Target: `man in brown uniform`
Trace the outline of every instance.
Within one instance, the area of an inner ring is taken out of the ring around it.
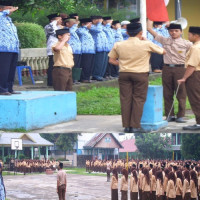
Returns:
[[[114,65],[119,66],[119,77],[120,97],[121,105],[122,119],[123,127],[125,127],[124,132],[135,133],[143,132],[140,123],[143,111],[143,107],[146,100],[148,85],[149,67],[149,63],[150,57],[152,52],[160,54],[164,54],[164,49],[156,45],[149,41],[144,41],[142,35],[142,27],[140,23],[133,23],[127,25],[127,31],[129,36],[130,36],[128,40],[123,41],[115,43],[115,44],[108,56],[110,57],[109,62]]]
[[[59,198],[59,200],[65,200],[66,189],[67,185],[66,174],[66,172],[62,170],[63,168],[63,163],[59,163],[59,165],[58,170],[59,170],[57,174],[57,191]]]
[[[183,127],[184,130],[200,130],[200,27],[190,27],[188,37],[190,41],[194,43],[187,55],[186,60],[186,71],[182,79],[178,80],[178,84],[184,83],[186,84],[186,88],[189,100],[196,119],[196,124],[192,126]]]
[[[152,27],[153,22],[149,20],[148,21],[148,30],[155,38],[155,40],[162,44],[164,49],[166,50],[166,54],[164,56],[164,66],[162,72],[162,77],[164,97],[165,113],[169,122],[174,121],[179,122],[177,123],[182,123],[186,122],[183,119],[183,118],[185,114],[186,100],[186,93],[185,84],[182,84],[179,88],[179,90],[177,94],[178,105],[178,109],[177,118],[175,118],[174,107],[172,110],[170,114],[170,111],[171,107],[172,107],[174,96],[178,86],[177,81],[178,79],[182,78],[183,74],[185,73],[185,69],[184,66],[185,62],[186,54],[192,45],[189,41],[182,39],[182,29],[180,24],[170,24],[168,28],[171,37],[167,38],[160,35],[153,30]],[[170,116],[168,118],[169,112]]]

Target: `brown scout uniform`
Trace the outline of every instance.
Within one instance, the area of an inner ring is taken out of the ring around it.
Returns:
[[[160,35],[157,35],[155,38],[158,42],[162,44],[164,49],[166,50],[166,54],[164,56],[164,66],[162,72],[163,90],[164,94],[165,114],[167,117],[169,113],[173,102],[173,98],[178,85],[177,80],[181,79],[185,73],[185,69],[184,69],[186,54],[192,45],[192,43],[188,41],[181,38],[182,37],[175,39],[170,38],[172,37],[166,38]],[[177,95],[177,99],[179,104],[179,109],[177,114],[177,118],[184,117],[185,113],[186,99],[186,95],[185,84],[181,84],[179,88],[179,91]],[[171,116],[175,116],[174,109],[173,109],[170,115]]]
[[[163,48],[159,47],[151,42],[147,41],[143,41],[136,37],[130,37],[128,40],[120,42],[115,43],[113,48],[109,54],[109,57],[115,59],[119,59],[119,78],[120,96],[122,116],[122,121],[123,127],[129,128],[130,127],[135,128],[139,128],[141,127],[140,123],[143,111],[143,107],[146,100],[148,85],[149,61],[152,52],[160,54],[163,54]]]
[[[191,48],[188,53],[186,57],[186,62],[185,66],[188,67],[189,65],[195,67],[195,71],[194,72],[186,81],[186,83],[185,83],[188,96],[192,109],[195,115],[197,125],[198,124],[200,124],[200,42],[196,42]]]

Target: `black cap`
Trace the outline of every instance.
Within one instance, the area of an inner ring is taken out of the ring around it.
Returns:
[[[64,24],[67,22],[69,22],[71,20],[76,20],[76,18],[74,17],[67,17],[69,18],[64,18],[62,19]]]
[[[11,0],[1,0],[0,3],[1,6],[12,6],[16,4]]]
[[[176,171],[178,168],[176,165],[174,167],[173,165],[173,169]]]
[[[105,16],[107,17],[103,17],[103,20],[111,20],[113,18],[110,16]]]
[[[102,19],[102,16],[91,16],[92,21],[94,19]]]
[[[72,13],[68,16],[70,17],[74,17],[79,15],[76,13]]]
[[[61,16],[57,13],[53,13],[55,14],[51,14],[46,17],[50,20],[52,20],[54,18],[59,17]]]
[[[131,166],[135,168],[137,166],[135,164],[131,164],[133,165]]]
[[[200,27],[198,27],[190,26],[189,28],[189,32],[192,33],[196,34],[200,34]]]
[[[127,32],[138,33],[141,31],[142,31],[142,27],[141,23],[130,23],[132,24],[128,24],[127,27]]]
[[[80,18],[80,23],[86,23],[91,22],[91,18],[82,18],[81,20]]]
[[[140,19],[141,18],[133,18],[135,19],[131,19],[130,22],[133,23],[139,23]]]
[[[56,30],[56,35],[58,38],[58,35],[63,35],[67,33],[69,33],[69,28],[63,28],[65,29],[60,29]]]
[[[143,164],[141,164],[140,163],[139,168],[142,168],[143,166]]]
[[[118,20],[114,20],[112,23],[112,25],[116,25],[117,24],[121,22]]]
[[[168,28],[168,30],[173,29],[178,29],[182,30],[182,28],[180,24],[171,23]]]

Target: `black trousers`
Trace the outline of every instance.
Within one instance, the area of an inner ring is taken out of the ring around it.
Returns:
[[[13,87],[15,74],[18,58],[18,53],[0,52],[0,93],[9,92],[13,92]]]
[[[163,55],[162,55],[155,53],[151,53],[151,57],[150,60],[152,71],[156,69],[158,69],[162,70],[163,66],[164,66]]]
[[[81,77],[81,81],[86,80],[90,80],[90,77],[92,72],[92,68],[94,64],[94,55],[96,54],[82,54],[81,59],[80,67],[82,68]]]
[[[53,85],[52,72],[54,63],[53,59],[53,55],[48,56],[49,58],[49,64],[47,72],[47,86],[52,86]]]
[[[80,68],[81,60],[81,54],[73,54],[74,60],[74,68]]]

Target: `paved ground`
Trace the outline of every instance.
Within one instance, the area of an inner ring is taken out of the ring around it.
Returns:
[[[79,115],[78,117],[77,115],[77,120],[59,124],[48,126],[42,129],[40,129],[32,131],[32,132],[43,133],[93,133],[109,133],[107,132],[115,133],[119,133],[123,132],[122,124],[120,115],[109,116],[83,115]],[[164,128],[157,131],[155,132],[162,133],[192,133],[187,131],[182,130],[182,127],[187,125],[191,125],[195,124],[195,119],[191,119],[186,121],[188,122],[183,124],[181,123],[176,123],[174,122],[168,123],[168,126]]]
[[[8,176],[4,176],[4,182],[6,187],[7,195],[8,200],[23,200],[27,199],[38,200],[54,200],[58,199],[56,191],[56,174],[51,175],[30,175]],[[67,175],[68,180],[67,193],[66,199],[69,200],[110,200],[110,182],[106,182],[106,177],[93,176],[73,175]]]

